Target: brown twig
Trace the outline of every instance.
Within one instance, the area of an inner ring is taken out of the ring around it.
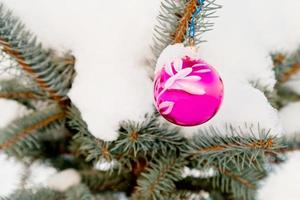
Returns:
[[[37,95],[33,92],[0,92],[0,98],[15,99],[19,98],[32,99],[38,99]]]
[[[281,149],[279,152],[284,154],[287,153],[291,152],[300,151],[300,147],[288,147]]]
[[[286,58],[287,57],[283,54],[279,53],[277,54],[273,57],[273,61],[274,65],[279,65],[283,63],[283,62]]]
[[[220,173],[225,174],[223,175],[231,177],[234,180],[240,183],[248,188],[253,189],[255,189],[256,188],[254,184],[253,184],[249,181],[245,179],[244,179],[240,176],[229,171],[221,168],[220,170],[219,168]]]
[[[287,82],[293,75],[297,74],[300,70],[300,63],[295,63],[297,64],[292,65],[290,69],[283,74],[283,77],[282,82]]]
[[[30,65],[28,65],[20,53],[11,46],[10,43],[6,42],[3,38],[0,38],[0,45],[4,46],[3,47],[2,51],[6,53],[10,56],[15,59],[17,63],[21,66],[23,70],[29,74],[36,82],[39,86],[41,88],[49,94],[51,98],[58,102],[60,102],[63,98],[54,91],[51,88],[43,79],[39,78],[39,76],[38,75]]]
[[[63,118],[65,117],[65,113],[64,112],[60,112],[45,119],[40,121],[37,123],[33,125],[26,128],[18,133],[13,137],[2,144],[0,145],[0,149],[3,150],[10,148],[13,145],[18,141],[26,137],[35,130],[46,126],[53,122]]]
[[[227,144],[225,145],[218,145],[205,148],[201,148],[198,150],[193,152],[192,155],[195,155],[210,152],[223,151],[226,149],[233,147],[237,147],[240,145],[238,144]],[[273,143],[274,143],[273,139],[268,139],[266,140],[262,140],[251,143],[245,146],[246,147],[253,149],[269,149],[273,147]]]
[[[190,0],[187,4],[185,11],[176,30],[174,34],[173,43],[174,44],[183,42],[185,34],[186,34],[188,27],[189,22],[191,18],[197,7],[198,0]]]
[[[153,193],[153,190],[154,192],[156,186],[158,185],[161,180],[171,169],[176,162],[176,159],[174,159],[165,169],[161,169],[160,173],[159,174],[152,183],[152,185],[151,183],[148,189],[149,194]]]

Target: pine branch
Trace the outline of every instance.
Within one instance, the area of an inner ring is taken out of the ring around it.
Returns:
[[[240,129],[236,129],[229,125],[228,130],[228,135],[224,136],[216,129],[212,127],[208,130],[202,131],[193,138],[187,146],[188,150],[186,154],[187,159],[191,162],[192,166],[196,168],[206,168],[212,165],[221,167],[227,170],[227,169],[236,168],[241,170],[246,167],[252,167],[258,169],[262,169],[265,161],[265,155],[268,153],[275,152],[282,147],[281,141],[277,138],[269,135],[264,129],[257,129],[259,137],[254,136],[254,132],[255,132],[251,126],[244,130]]]
[[[273,61],[275,74],[279,84],[285,83],[286,82],[291,79],[294,75],[298,73],[300,69],[300,49],[299,47],[296,51],[290,54],[282,53],[273,53],[271,54]]]
[[[99,193],[100,192],[115,191],[113,192],[120,191],[130,193],[134,184],[133,185],[134,182],[132,174],[127,170],[120,173],[118,170],[108,171],[102,171],[93,169],[91,170],[85,170],[80,172],[82,178],[82,182],[87,185],[90,189],[91,191]]]
[[[90,191],[88,187],[86,185],[82,184],[79,185],[75,186],[74,186],[70,188],[65,192],[65,196],[66,196],[65,200],[96,200],[96,199]]]
[[[30,152],[32,148],[38,148],[37,137],[37,133],[41,132],[41,133],[46,131],[48,125],[49,126],[54,123],[64,119],[66,114],[60,109],[58,105],[51,105],[43,110],[34,112],[22,118],[18,119],[13,122],[7,127],[1,130],[0,139],[0,149],[5,151],[10,154],[11,153],[21,156],[26,152]]]
[[[286,71],[283,75],[282,82],[287,82],[289,80],[291,80],[289,79],[300,71],[300,63],[296,63],[292,65],[290,69]]]
[[[217,176],[213,177],[213,187],[217,190],[221,190],[219,191],[227,193],[232,194],[232,195],[235,199],[248,200],[254,200],[256,197],[256,192],[258,181],[259,181],[266,176],[266,171],[262,170],[257,170],[250,167],[250,168],[240,171],[236,171],[232,170],[230,171],[222,169],[224,168],[219,168],[219,173]]]
[[[47,188],[43,188],[18,190],[8,197],[7,199],[14,200],[76,200],[74,199],[83,200],[96,200],[96,199],[86,186],[82,184],[76,186],[74,186],[70,188],[64,192],[58,192]]]
[[[240,175],[236,174],[233,172],[226,170],[222,168],[220,168],[219,171],[220,173],[236,182],[239,184],[240,184],[247,188],[251,189],[255,189],[255,185],[245,178],[244,178]],[[257,181],[256,179],[255,181]]]
[[[202,154],[209,152],[220,152],[228,150],[226,149],[237,148],[243,148],[252,150],[257,149],[271,149],[273,146],[273,140],[272,138],[268,138],[265,140],[259,140],[245,144],[229,143],[224,146],[219,145],[207,147],[205,148],[201,148],[197,151],[192,152],[193,155]]]
[[[40,90],[39,90],[35,88],[31,88],[27,87],[22,84],[16,79],[11,79],[9,80],[0,80],[0,98],[2,98],[14,100],[24,105],[28,108],[30,109],[34,109],[36,108],[35,103],[36,105],[36,101],[43,100],[47,100],[47,99]]]
[[[178,152],[185,148],[186,143],[186,139],[174,129],[171,130],[166,127],[159,125],[159,124],[155,115],[147,115],[142,123],[137,123],[130,121],[121,122],[119,132],[119,136],[117,140],[112,142],[105,142],[96,138],[90,134],[84,121],[83,121],[77,108],[73,106],[68,113],[68,123],[71,128],[76,134],[72,143],[72,151],[76,154],[80,153],[80,154],[85,156],[87,161],[91,161],[96,162],[102,160],[111,161],[113,160],[118,161],[120,167],[130,168],[134,171],[139,172],[138,167],[142,158],[143,162],[147,162],[148,158],[150,160],[156,156],[156,154],[164,155],[171,152]]]
[[[43,50],[41,44],[37,43],[35,38],[28,32],[24,30],[24,26],[20,23],[18,19],[14,17],[1,6],[0,11],[0,44],[2,47],[2,51],[7,54],[16,61],[19,65],[32,79],[40,88],[43,91],[51,98],[57,101],[61,101],[65,99],[67,93],[70,88],[75,75],[75,71],[74,67],[75,59],[72,55],[67,55],[63,58],[58,57],[50,50]]]
[[[189,176],[178,182],[176,182],[176,186],[177,190],[190,191],[194,192],[201,191],[205,191],[210,193],[214,193],[216,191],[222,193],[222,196],[232,197],[232,199],[250,200],[255,198],[255,195],[258,184],[258,180],[259,181],[266,176],[266,171],[262,171],[256,170],[251,167],[241,171],[237,171],[233,168],[229,171],[222,168],[215,167],[215,174],[208,177],[200,177],[200,178]]]
[[[192,17],[198,4],[197,0],[181,0],[176,2],[172,0],[165,0],[162,1],[160,13],[158,17],[158,25],[154,29],[154,44],[152,47],[152,51],[154,55],[153,63],[156,63],[157,59],[161,53],[168,45],[181,42],[179,43],[189,44],[191,39],[187,37],[188,27]],[[213,25],[209,20],[215,17],[215,11],[221,7],[215,3],[215,0],[206,0],[203,6],[202,11],[196,18],[195,30],[194,45],[197,46],[202,42],[204,42],[202,39],[202,34],[212,29]]]
[[[35,93],[30,91],[26,92],[2,92],[1,90],[0,94],[0,98],[13,99],[35,99],[37,98],[37,94]]]
[[[86,161],[94,161],[94,162],[98,161],[102,159],[110,161],[113,160],[113,156],[109,150],[109,146],[110,142],[106,142],[96,138],[89,132],[87,125],[82,118],[81,115],[80,111],[77,109],[75,105],[71,105],[71,106],[67,112],[67,116],[68,120],[67,123],[70,129],[76,134],[73,138],[71,146],[72,151],[76,154],[80,154],[85,156],[86,157]]]
[[[282,138],[283,140],[284,148],[281,149],[279,153],[282,153],[280,154],[279,155],[273,154],[270,155],[275,156],[275,159],[277,159],[282,156],[281,154],[284,154],[291,152],[298,151],[300,151],[300,137],[299,133],[295,133],[294,135],[283,136]]]
[[[294,91],[283,85],[279,84],[275,86],[274,91],[271,92],[265,91],[264,92],[269,101],[273,107],[279,110],[280,109],[290,103],[300,101],[300,95],[298,94]]]
[[[20,190],[16,191],[11,195],[10,195],[8,199],[13,200],[65,200],[65,199],[64,195],[58,192],[56,192],[46,188],[41,188],[36,191],[37,190]]]
[[[163,199],[168,196],[172,195],[172,193],[175,189],[175,182],[181,180],[181,171],[185,163],[182,159],[175,157],[171,155],[169,156],[163,158],[165,159],[158,159],[150,163],[149,167],[141,174],[137,181],[138,186],[136,187],[136,191],[131,198],[135,200],[140,199],[146,199],[144,200],[153,199]]]
[[[85,151],[87,156],[95,161],[102,159],[107,160],[114,160],[124,168],[129,166],[133,179],[137,178],[137,186],[132,199],[157,199],[162,198],[166,199],[176,197],[171,194],[177,186],[178,181],[182,178],[181,173],[181,169],[185,166],[189,166],[193,168],[200,169],[213,168],[217,173],[215,177],[209,178],[212,190],[219,190],[226,194],[230,194],[237,197],[247,199],[251,199],[255,193],[256,187],[256,182],[264,176],[264,168],[266,161],[265,154],[276,153],[281,147],[280,141],[275,137],[269,136],[266,130],[258,128],[254,131],[253,126],[248,126],[244,131],[242,128],[236,129],[231,126],[228,127],[228,134],[225,136],[217,130],[212,128],[204,132],[201,132],[190,140],[186,140],[179,134],[178,130],[168,130],[166,127],[158,125],[156,115],[152,115],[146,116],[145,121],[141,123],[137,123],[130,121],[121,123],[120,134],[119,138],[113,142],[107,142],[99,141],[98,144],[88,131],[85,123],[79,118],[80,114],[78,110],[72,112],[72,122],[69,126],[79,130],[78,143],[81,149]],[[139,168],[140,158],[146,159],[146,163]],[[128,182],[124,180],[125,183],[134,186],[134,180]]]
[[[182,198],[176,198],[179,199],[183,199],[181,200],[190,199],[190,196],[194,194],[194,193],[198,193],[202,191],[209,193],[210,198],[208,199],[215,200],[234,200],[231,193],[223,192],[217,188],[214,187],[213,182],[214,178],[212,177],[198,178],[192,177],[190,176],[178,182],[176,182],[176,190],[179,194],[178,195]]]
[[[114,193],[106,192],[108,193],[103,193],[95,195],[96,200],[125,200],[128,198],[124,197],[124,194],[122,193]]]
[[[175,152],[180,151],[184,148],[186,140],[178,131],[177,129],[171,129],[166,127],[159,124],[156,114],[146,115],[145,120],[141,123],[137,123],[133,121],[125,121],[120,123],[119,136],[117,140],[111,144],[112,148],[111,149],[112,153],[116,155],[120,155],[126,159],[129,157],[133,159],[141,156],[142,157],[147,159],[147,156],[154,157],[158,154],[164,155],[173,151]]]
[[[300,67],[300,48],[299,48],[294,52],[289,54],[280,52],[270,54],[273,60],[274,68],[273,68],[277,82],[274,88],[274,92],[265,92],[265,94],[272,105],[274,107],[278,109],[279,109],[283,107],[291,102],[295,102],[300,100],[300,95],[295,91],[287,87],[285,83],[289,81],[293,81],[295,76],[299,73]]]
[[[138,185],[136,191],[133,196],[133,199],[154,199],[174,197],[170,194],[172,190],[169,186],[173,187],[182,178],[181,173],[182,167],[186,165],[199,169],[203,169],[213,167],[218,174],[213,178],[210,178],[212,191],[218,189],[222,192],[247,199],[251,199],[254,193],[255,195],[256,183],[264,174],[264,168],[266,161],[265,154],[270,153],[277,152],[281,147],[280,141],[275,137],[269,136],[267,131],[260,129],[254,130],[251,125],[246,130],[238,129],[234,129],[231,125],[228,130],[230,134],[224,135],[212,128],[209,130],[200,133],[190,140],[184,139],[178,132],[178,130],[169,130],[165,127],[158,126],[156,115],[151,115],[146,117],[144,122],[140,123],[128,122],[121,123],[120,136],[116,141],[107,144],[105,153],[103,153],[103,146],[97,146],[93,139],[87,139],[83,136],[79,138],[78,142],[85,145],[85,150],[89,151],[87,155],[91,157],[96,161],[109,155],[108,158],[115,160],[125,166],[130,165],[129,169],[137,178]],[[139,170],[130,162],[134,160],[139,164],[139,158],[143,158],[148,160],[146,164]],[[175,154],[183,160],[176,158],[176,163],[170,163],[169,158],[174,158]],[[169,179],[169,173],[177,172],[171,176],[177,180]],[[89,133],[85,130],[81,130],[86,137]],[[76,112],[72,114],[78,117],[80,115]],[[84,124],[80,120],[76,124]],[[226,188],[220,188],[225,183]],[[135,185],[132,181],[129,185]],[[87,125],[83,125],[79,130]]]

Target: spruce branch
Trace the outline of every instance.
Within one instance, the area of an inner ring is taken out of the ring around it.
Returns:
[[[290,152],[299,151],[300,151],[300,135],[297,133],[293,134],[295,135],[291,135],[283,136],[282,138],[284,146],[279,152],[281,154],[275,154],[277,155],[272,154],[274,161],[275,159],[276,164],[277,162],[280,163],[285,160],[285,154]]]
[[[232,171],[226,170],[222,169],[224,168],[219,168],[219,174],[216,176],[212,178],[214,188],[219,191],[231,194],[236,199],[250,200],[254,200],[256,196],[256,192],[258,181],[266,177],[266,171],[264,170],[257,170],[250,167],[247,169],[245,169],[241,171],[236,171],[232,169],[230,170]]]
[[[118,170],[108,171],[103,171],[92,169],[91,170],[87,170],[81,171],[80,172],[82,178],[82,182],[87,185],[90,189],[91,191],[96,192],[103,192],[112,191],[116,192],[117,191],[129,193],[132,189],[134,181],[134,179],[130,171],[126,170],[122,171],[121,174]]]
[[[162,154],[166,154],[172,151],[179,151],[184,148],[184,146],[186,139],[181,135],[177,129],[171,129],[159,124],[158,119],[155,113],[151,115],[146,115],[143,122],[139,123],[132,121],[125,121],[120,123],[119,136],[117,140],[112,143],[112,152],[115,154],[123,153],[127,155],[131,155],[133,157],[139,157],[137,156],[147,157],[147,155],[154,158],[157,153]]]
[[[154,64],[161,53],[168,45],[176,43],[183,43],[186,45],[190,43],[190,38],[188,38],[188,27],[192,17],[198,4],[198,0],[181,0],[176,2],[172,0],[162,0],[161,7],[159,15],[157,18],[158,22],[154,29],[154,43],[151,48],[154,56],[153,64]],[[213,25],[209,20],[215,17],[216,10],[221,7],[214,2],[217,0],[205,0],[202,10],[200,14],[196,16],[195,31],[195,36],[193,39],[194,46],[198,46],[202,41],[203,43],[202,37],[203,33],[212,30]]]
[[[90,190],[87,186],[83,184],[79,184],[79,185],[74,186],[68,189],[65,193],[65,200],[96,200],[96,199],[93,195]]]
[[[124,200],[127,199],[123,197],[125,196],[121,193],[112,193],[108,192],[106,193],[96,194],[95,196],[96,200],[117,200],[124,199]]]
[[[24,91],[25,92],[20,91],[16,92],[2,92],[1,90],[0,94],[0,98],[13,99],[35,99],[37,98],[37,94],[31,91],[26,92]]]
[[[166,157],[154,160],[150,164],[146,169],[140,176],[137,181],[138,187],[137,185],[136,190],[132,197],[133,200],[143,199],[147,200],[154,199],[163,199],[168,196],[172,195],[172,193],[175,189],[175,182],[181,180],[182,176],[181,175],[181,171],[185,163],[183,159],[177,158],[172,155]]]
[[[86,123],[82,119],[79,110],[73,105],[67,113],[69,119],[68,124],[76,134],[72,142],[73,150],[74,151],[85,156],[87,161],[92,161],[96,162],[102,160],[110,161],[115,160],[124,167],[134,170],[141,160],[139,158],[150,160],[158,154],[164,155],[171,152],[178,152],[183,150],[186,144],[183,136],[179,134],[178,130],[173,129],[171,130],[166,127],[159,125],[157,121],[157,116],[153,115],[147,115],[142,123],[138,123],[131,121],[125,121],[120,123],[119,135],[118,139],[112,142],[106,142],[96,138],[88,131]]]
[[[178,130],[170,130],[163,126],[160,126],[157,122],[157,116],[153,115],[147,115],[143,123],[136,123],[131,121],[127,121],[120,124],[120,135],[117,140],[109,143],[104,143],[100,142],[100,144],[106,144],[106,151],[103,153],[103,145],[97,146],[93,139],[86,140],[86,137],[79,137],[78,143],[85,145],[88,151],[87,155],[91,157],[96,161],[103,158],[105,159],[106,155],[120,164],[127,167],[132,175],[133,180],[129,181],[123,180],[134,187],[134,179],[137,178],[137,183],[136,190],[131,199],[149,199],[170,198],[175,197],[172,193],[176,188],[182,177],[181,171],[184,166],[200,169],[214,168],[216,174],[212,177],[206,177],[205,179],[209,180],[211,191],[217,190],[221,191],[225,194],[249,200],[255,193],[257,181],[264,177],[264,169],[266,161],[265,155],[271,153],[276,153],[282,147],[280,141],[275,137],[268,135],[268,131],[259,128],[255,129],[251,126],[247,126],[245,129],[239,128],[228,127],[229,134],[224,135],[214,128],[201,132],[191,139],[184,139],[180,134]],[[140,162],[140,158],[147,159],[146,163],[138,167]],[[84,136],[90,134],[85,127],[82,131]],[[80,119],[76,124],[84,124]],[[123,174],[123,170],[119,170],[119,174]],[[72,114],[78,117],[80,114]]]
[[[46,130],[48,125],[49,126],[54,123],[64,119],[66,114],[61,110],[59,106],[54,104],[49,106],[43,110],[34,112],[28,115],[14,121],[8,126],[0,131],[1,132],[0,137],[0,149],[5,151],[9,153],[10,152],[15,153],[18,155],[23,155],[25,149],[29,149],[28,152],[32,148],[36,148],[38,145],[37,138],[36,134],[42,129]]]
[[[247,188],[251,189],[255,189],[255,185],[245,178],[244,179],[241,175],[235,174],[236,173],[220,168],[222,169],[219,169],[220,174],[224,175],[225,176],[231,180],[235,181]],[[224,188],[226,188],[225,186]]]
[[[278,84],[281,84],[286,82],[289,80],[300,71],[300,48],[299,48],[294,52],[289,54],[280,52],[270,54],[273,60],[275,74],[278,81]]]
[[[86,161],[91,161],[96,162],[102,159],[109,161],[113,160],[113,156],[110,151],[109,146],[110,142],[106,142],[95,137],[89,132],[87,125],[82,118],[80,112],[75,105],[71,105],[68,109],[67,114],[67,119],[68,117],[67,123],[69,127],[75,134],[72,141],[71,147],[72,151],[76,154],[83,155],[86,157]]]
[[[215,189],[213,186],[213,177],[198,177],[188,176],[181,180],[176,182],[176,190],[179,191],[191,191],[189,192],[205,191],[210,193],[216,190]]]
[[[229,125],[228,130],[229,134],[225,136],[216,129],[212,127],[208,130],[202,131],[193,138],[187,148],[188,148],[186,155],[194,167],[199,168],[214,166],[219,166],[226,170],[236,168],[241,170],[248,167],[252,167],[256,169],[262,169],[265,162],[265,156],[269,153],[273,153],[282,148],[282,142],[277,138],[269,135],[267,131],[258,128],[255,132],[251,126],[244,130],[235,128]],[[259,137],[253,135],[257,130]]]
[[[176,186],[177,190],[182,191],[189,191],[194,192],[201,191],[205,191],[211,194],[218,191],[223,197],[227,197],[231,199],[235,199],[250,200],[255,198],[256,190],[258,186],[258,182],[267,175],[265,171],[256,170],[251,167],[241,171],[237,171],[232,168],[231,170],[226,170],[222,168],[217,168],[216,166],[215,170],[215,174],[213,176],[205,177],[195,177],[189,176],[180,181],[176,182]]]
[[[82,184],[80,184],[70,188],[64,192],[60,192],[52,190],[48,188],[26,189],[16,191],[11,195],[7,198],[2,198],[3,200],[7,199],[12,200],[76,200],[74,199],[83,200],[97,200],[89,190],[88,187]]]
[[[39,89],[35,88],[30,88],[21,83],[16,79],[11,79],[7,80],[0,80],[0,98],[2,98],[14,100],[25,106],[30,109],[36,109],[36,102],[39,101],[43,101],[47,100],[47,99]]]
[[[291,80],[289,79],[300,71],[300,63],[296,63],[292,65],[289,70],[286,71],[283,75],[282,82],[287,82],[289,80]]]
[[[75,59],[72,55],[67,55],[62,58],[54,55],[53,51],[42,49],[42,45],[36,42],[36,40],[29,31],[24,30],[24,26],[20,23],[18,19],[12,16],[10,12],[6,11],[1,4],[0,11],[0,44],[3,48],[1,50],[7,54],[17,62],[22,70],[28,74],[31,78],[40,88],[43,91],[51,98],[57,101],[61,101],[66,99],[66,95],[71,86],[73,80],[75,76],[75,68],[74,70]]]
[[[274,66],[273,69],[275,73],[275,77],[277,81],[273,92],[270,92],[264,91],[271,104],[276,108],[279,109],[283,107],[291,102],[295,102],[300,100],[300,96],[299,93],[286,86],[286,84],[285,83],[294,81],[297,79],[295,75],[299,74],[300,66],[300,48],[297,49],[297,50],[291,53],[279,52],[272,53],[271,55],[273,62]]]
[[[24,190],[20,190],[16,191],[11,195],[6,199],[13,200],[65,200],[65,198],[63,194],[49,189],[47,188],[39,188],[37,191],[32,189]]]

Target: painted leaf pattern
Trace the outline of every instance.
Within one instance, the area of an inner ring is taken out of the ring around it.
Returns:
[[[163,86],[163,90],[158,95],[157,99],[162,95],[168,90],[172,89],[185,91],[185,92],[196,95],[203,95],[207,92],[205,92],[204,88],[199,87],[199,83],[198,82],[202,78],[198,75],[190,75],[196,67],[207,66],[204,64],[196,64],[191,67],[185,68],[183,68],[183,60],[181,59],[177,59],[172,63],[174,64],[169,64],[164,67],[165,71],[170,77]],[[175,104],[175,102],[169,101],[162,101],[158,106],[158,107],[162,114],[167,115],[171,113]],[[202,73],[207,73],[211,71],[210,69],[201,69],[193,72]]]

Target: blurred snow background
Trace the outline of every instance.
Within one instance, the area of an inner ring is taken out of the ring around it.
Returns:
[[[115,130],[120,120],[128,119],[138,120],[146,113],[152,110],[152,85],[146,70],[154,24],[159,8],[160,0],[129,0],[125,1],[73,0],[1,0],[4,4],[20,17],[30,30],[35,33],[45,46],[51,47],[61,52],[71,49],[77,60],[76,66],[78,74],[70,95],[75,104],[79,107],[93,134],[102,139],[112,140],[117,137]],[[298,23],[300,0],[290,0],[282,1],[276,0],[252,1],[242,0],[216,1],[224,7],[218,11],[219,18],[215,19],[215,29],[204,36],[208,42],[201,45],[199,55],[219,71],[224,81],[225,87],[225,96],[223,105],[216,117],[201,128],[210,125],[222,127],[226,123],[241,125],[245,123],[259,124],[265,128],[271,128],[273,134],[300,132],[300,128],[296,121],[297,114],[300,109],[300,104],[290,105],[278,113],[270,105],[262,92],[252,87],[249,82],[259,82],[261,86],[272,90],[275,81],[271,66],[270,51],[281,50],[293,51],[300,43],[300,23]],[[276,200],[282,199],[293,200],[300,199],[300,192],[296,187],[300,179],[300,175],[297,171],[300,167],[300,158],[299,153],[290,154],[290,160],[285,164],[278,167],[275,171],[262,185],[258,199],[263,200]],[[6,156],[0,154],[0,178],[7,180],[5,184],[0,181],[0,195],[8,194],[17,187],[24,167],[11,159],[7,160]],[[12,101],[0,100],[0,127],[4,126],[15,116],[19,115],[18,106]],[[54,169],[37,164],[31,168],[31,185],[45,185],[48,177],[55,173]],[[187,136],[191,135],[200,127],[183,128]]]

